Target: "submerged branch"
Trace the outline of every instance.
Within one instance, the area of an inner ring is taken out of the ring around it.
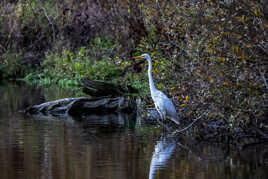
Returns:
[[[204,113],[197,118],[193,120],[193,122],[186,127],[180,130],[177,130],[173,132],[173,135],[180,133],[181,133],[187,130],[192,126],[193,126],[194,123],[198,121],[201,117],[208,114],[209,113]]]

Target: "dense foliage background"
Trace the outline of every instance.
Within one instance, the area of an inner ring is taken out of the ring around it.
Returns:
[[[158,88],[164,91],[172,97],[182,118],[192,119],[205,113],[207,120],[201,124],[214,129],[218,126],[224,126],[225,132],[242,131],[250,126],[257,127],[259,131],[254,131],[254,135],[268,136],[262,133],[268,129],[267,119],[268,89],[267,79],[268,73],[268,6],[266,0],[177,0],[173,1],[135,0],[61,0],[57,1],[49,0],[45,1],[37,0],[1,0],[0,8],[0,79],[24,78],[24,80],[44,84],[56,83],[62,86],[79,85],[81,78],[86,77],[119,83],[129,84],[139,89],[143,98],[151,103],[148,90],[146,68],[146,63],[139,66],[135,65],[130,56],[148,53],[152,56],[154,68],[153,74]]]

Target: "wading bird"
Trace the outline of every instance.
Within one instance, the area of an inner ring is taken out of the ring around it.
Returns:
[[[162,92],[155,88],[152,76],[152,61],[149,55],[147,54],[143,54],[140,56],[136,56],[132,58],[137,59],[145,59],[147,60],[149,65],[148,70],[149,84],[150,88],[151,96],[155,105],[155,107],[160,115],[160,116],[163,121],[167,118],[171,120],[177,124],[177,125],[181,124],[179,122],[179,118],[176,111],[175,107],[170,99]]]

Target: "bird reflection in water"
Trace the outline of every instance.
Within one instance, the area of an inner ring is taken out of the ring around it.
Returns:
[[[153,153],[150,165],[149,179],[153,179],[156,171],[160,170],[164,168],[165,168],[167,162],[171,157],[176,147],[176,141],[174,137],[161,137],[159,141],[158,139],[156,146],[155,144],[155,149]]]

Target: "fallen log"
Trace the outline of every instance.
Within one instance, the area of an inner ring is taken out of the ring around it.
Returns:
[[[136,105],[135,98],[133,97],[127,97],[105,98],[94,98],[80,97],[78,98],[66,98],[58,100],[48,102],[37,105],[29,106],[31,107],[26,108],[24,112],[27,114],[34,115],[39,114],[57,116],[71,115],[72,116],[81,116],[87,114],[91,114],[102,113],[100,114],[109,113],[118,113],[116,112],[131,113],[136,112]]]

